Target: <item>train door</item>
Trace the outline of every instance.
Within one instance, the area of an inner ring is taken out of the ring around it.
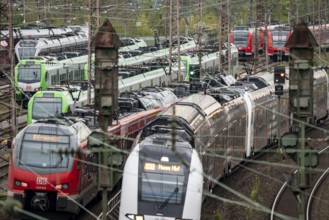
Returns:
[[[241,118],[239,122],[239,132],[240,136],[238,145],[241,157],[244,158],[246,157],[245,145],[246,139],[246,129],[247,118],[245,114],[244,114]]]
[[[248,32],[247,44],[246,53],[245,51],[246,56],[250,56],[253,55],[253,36],[252,32]]]
[[[274,53],[273,48],[273,36],[271,31],[268,32],[267,44],[268,56],[273,56],[273,51]]]
[[[81,165],[80,178],[81,176],[80,182],[81,204],[84,205],[88,204],[97,194],[97,174],[98,168],[96,164],[96,158],[94,154],[92,151],[88,151],[91,153],[86,154],[82,154],[80,155],[81,159],[80,161]]]
[[[216,135],[215,133],[214,141],[212,149],[213,165],[213,171],[212,176],[217,179],[221,177],[222,176],[223,166],[222,167],[223,161],[223,155],[224,153],[222,140],[221,135],[221,131],[219,131]]]
[[[222,140],[222,145],[221,143],[223,150],[223,170],[223,176],[225,176],[229,174],[229,159],[230,161],[229,154],[230,154],[229,149],[229,142],[228,131],[228,127],[225,127],[220,134],[220,136]]]
[[[56,70],[55,74],[56,76],[56,83],[53,85],[59,85],[60,83],[60,75],[59,70]]]
[[[231,143],[230,141],[231,147],[231,154],[232,158],[236,158],[231,161],[230,162],[232,167],[237,165],[238,161],[237,158],[239,158],[239,153],[238,144],[240,136],[238,125],[238,121],[236,120],[230,122],[231,126],[230,132],[229,136],[230,134]]]

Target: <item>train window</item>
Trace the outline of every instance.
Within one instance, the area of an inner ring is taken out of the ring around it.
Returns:
[[[142,177],[142,182],[141,199],[142,201],[161,202],[168,200],[168,203],[172,203],[179,204],[182,202],[182,198],[184,193],[184,175],[180,176],[167,174],[157,173],[149,173],[143,172]]]
[[[69,160],[68,156],[62,155],[52,151],[54,151],[60,148],[62,149],[66,149],[70,147],[69,140],[69,135],[46,135],[38,133],[26,133],[22,142],[20,154],[20,164],[25,166],[27,165],[39,168],[68,168]],[[38,158],[37,160],[34,158]]]
[[[41,67],[40,65],[36,66],[38,65],[25,66],[21,65],[19,69],[18,77],[18,81],[23,82],[39,82],[41,78]]]
[[[56,75],[52,75],[51,78],[50,85],[56,85],[57,83],[57,79]]]
[[[18,48],[19,59],[27,59],[31,57],[35,56],[36,50],[35,48]]]
[[[68,76],[69,76],[68,79],[70,81],[74,80],[73,79],[73,70],[70,70]]]
[[[62,99],[60,98],[50,98],[52,99],[41,97],[35,97],[32,110],[32,119],[37,120],[43,118],[51,117],[53,116],[57,116],[61,113],[62,107]]]
[[[74,70],[74,79],[80,79],[79,72],[79,70]]]
[[[67,81],[67,77],[66,73],[62,74],[60,76],[60,83],[62,84],[66,82]]]

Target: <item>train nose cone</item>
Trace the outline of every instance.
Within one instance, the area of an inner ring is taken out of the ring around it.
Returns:
[[[32,198],[31,203],[31,207],[35,210],[40,210],[45,211],[49,210],[49,200],[46,194],[44,193],[36,193],[36,195]]]

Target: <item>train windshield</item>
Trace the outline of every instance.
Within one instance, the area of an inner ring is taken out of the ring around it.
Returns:
[[[161,172],[157,173],[143,172],[142,175],[142,182],[141,201],[159,202],[163,203],[162,202],[179,204],[182,202],[182,198],[184,193],[184,174],[178,176],[174,171],[173,174],[168,174]],[[170,167],[172,166],[160,164],[155,164],[155,166],[161,166],[165,167],[166,166]],[[180,168],[180,165],[175,166]],[[163,168],[166,169],[168,168]]]
[[[69,164],[69,157],[63,154],[58,154],[56,151],[59,149],[68,149],[70,146],[70,140],[69,135],[55,135],[39,133],[30,133],[26,132],[23,138],[21,146],[19,165],[23,167],[27,166],[39,168],[43,169],[56,168],[68,168]],[[48,130],[45,127],[44,130]]]
[[[248,37],[248,32],[233,32],[233,35],[234,43],[237,47],[241,46],[245,46],[247,45]]]
[[[19,48],[18,51],[18,55],[20,60],[27,59],[31,57],[37,56],[36,55],[36,48]]]
[[[191,162],[192,148],[187,142],[176,142],[176,152],[172,151],[170,140],[153,140],[146,140],[140,144],[139,170],[138,187],[138,212],[147,215],[155,215],[157,212],[167,216],[181,216],[183,211],[185,200],[187,184],[189,173],[189,167]]]
[[[62,100],[60,97],[56,98],[49,98],[39,97],[35,97],[32,109],[32,119],[37,120],[43,118],[52,117],[54,116],[55,117],[62,113]]]
[[[40,82],[41,76],[41,66],[39,65],[20,65],[19,70],[18,77],[18,81],[20,82],[31,83]]]
[[[288,32],[284,31],[281,31],[281,34],[280,31],[275,31],[277,32],[273,32],[273,38],[272,43],[273,41],[273,46],[276,47],[281,48],[285,46],[286,42],[286,40]]]
[[[141,97],[140,100],[142,104],[145,109],[150,109],[161,106],[162,107],[163,107],[164,103],[160,101],[162,100],[157,99],[150,95],[146,95],[148,96]]]

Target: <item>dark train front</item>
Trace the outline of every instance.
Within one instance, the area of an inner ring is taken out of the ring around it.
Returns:
[[[203,184],[202,165],[197,153],[188,142],[180,140],[176,140],[174,146],[170,136],[159,137],[158,135],[153,137],[148,137],[135,147],[129,156],[125,165],[123,178],[119,220],[141,220],[156,219],[160,220],[164,219],[168,220],[183,219],[200,219],[201,215],[202,191]]]
[[[8,179],[8,197],[18,200],[23,203],[24,209],[35,211],[59,211],[77,214],[80,209],[79,205],[84,205],[91,201],[97,194],[96,176],[96,172],[89,172],[88,166],[84,161],[93,155],[80,154],[76,153],[72,154],[62,154],[55,152],[60,149],[64,150],[77,152],[78,149],[83,149],[87,147],[86,140],[87,136],[91,133],[90,129],[82,122],[73,122],[68,120],[59,125],[49,120],[35,123],[24,128],[15,138],[12,151],[12,157],[10,163]]]

